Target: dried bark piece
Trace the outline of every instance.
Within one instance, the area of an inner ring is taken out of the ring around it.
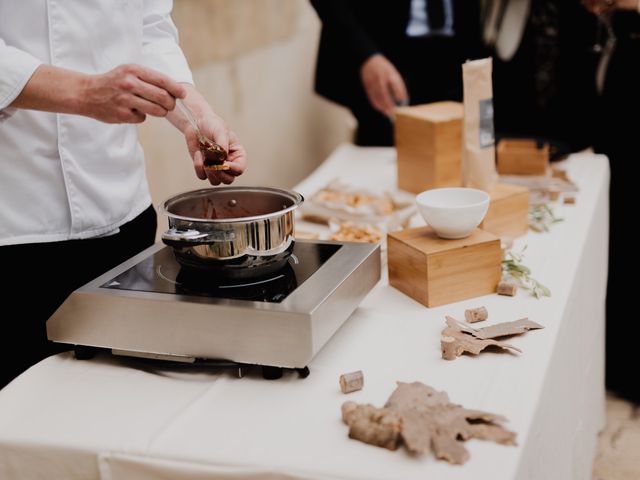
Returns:
[[[570,180],[568,176],[567,171],[558,167],[554,166],[552,168],[552,177],[554,178],[558,178],[565,181],[570,182]]]
[[[384,408],[378,408],[370,404],[360,405],[353,402],[345,402],[342,406],[342,416],[343,422],[349,426],[349,437],[370,444],[392,450],[396,450],[400,441],[400,436],[402,425],[401,416],[396,412],[390,409]]]
[[[572,205],[576,203],[576,197],[571,195],[565,195],[563,199],[563,203],[566,204],[572,204]]]
[[[483,306],[475,308],[465,310],[465,320],[469,323],[474,323],[488,319],[488,313],[487,309]]]
[[[398,382],[398,386],[385,405],[385,408],[398,413],[401,419],[401,437],[408,449],[417,454],[433,451],[437,458],[444,459],[453,464],[462,464],[468,460],[469,454],[462,441],[471,438],[488,439],[499,443],[515,445],[516,433],[505,430],[500,424],[505,421],[504,417],[486,412],[464,409],[462,406],[450,403],[448,395],[419,382],[408,383]]]
[[[465,327],[456,320],[446,316],[447,326],[442,332],[441,337],[441,342],[442,358],[446,360],[452,360],[466,352],[476,355],[485,349],[490,346],[495,346],[504,350],[522,352],[518,348],[506,343],[490,339],[480,339],[474,336],[475,329]]]
[[[544,328],[543,326],[526,318],[525,318],[514,321],[501,323],[477,329],[473,334],[474,337],[481,339],[490,339],[521,334],[531,330]]]
[[[498,283],[496,292],[500,295],[513,296],[515,296],[517,292],[517,287],[514,283],[503,281],[502,281]]]
[[[363,389],[364,382],[363,371],[356,371],[341,375],[339,380],[340,386],[342,393],[349,393]]]

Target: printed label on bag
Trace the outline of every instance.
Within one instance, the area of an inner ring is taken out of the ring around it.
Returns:
[[[494,118],[492,98],[479,101],[479,143],[481,148],[485,148],[493,146],[495,144],[494,125]]]

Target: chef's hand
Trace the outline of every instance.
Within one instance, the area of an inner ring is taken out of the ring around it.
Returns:
[[[165,116],[175,107],[175,98],[183,98],[186,94],[185,87],[159,72],[137,65],[121,65],[104,74],[90,75],[54,66],[42,64],[38,67],[20,93],[10,105],[12,107],[51,112],[84,115],[108,123],[139,123],[145,120],[146,115]]]
[[[207,101],[192,85],[182,84],[187,93],[183,101],[194,115],[202,134],[214,141],[228,153],[224,164],[230,168],[226,170],[205,170],[197,134],[179,109],[173,110],[167,117],[185,136],[188,150],[192,160],[197,177],[203,180],[208,179],[211,184],[217,185],[221,183],[230,184],[246,170],[246,152],[235,133],[228,129],[223,119],[213,112]]]
[[[163,117],[175,108],[175,98],[185,98],[186,90],[184,86],[161,73],[148,68],[133,64],[120,65],[107,73],[96,75],[88,75],[82,94],[83,101],[81,111],[85,115],[107,123],[142,123],[148,115]]]
[[[392,116],[397,105],[408,103],[408,93],[403,79],[401,75],[395,67],[387,58],[380,54],[374,54],[365,61],[361,67],[360,72],[362,82],[371,105],[377,110],[387,116]]]

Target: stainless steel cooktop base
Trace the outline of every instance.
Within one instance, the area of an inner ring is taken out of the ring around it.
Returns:
[[[199,359],[215,359],[247,364],[303,369],[348,318],[380,278],[380,247],[372,244],[307,241],[297,240],[304,243],[341,245],[339,249],[317,270],[279,303],[201,296],[104,288],[109,281],[167,246],[158,243],[72,293],[46,323],[49,340],[72,345],[105,348],[125,355],[144,356],[167,360],[195,361]]]

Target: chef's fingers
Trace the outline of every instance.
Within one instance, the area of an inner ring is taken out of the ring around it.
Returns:
[[[226,151],[229,152],[229,133],[225,122],[220,117],[215,114],[211,114],[204,118],[204,119],[201,123],[200,128],[205,136],[210,138]]]
[[[164,89],[139,79],[138,78],[132,91],[134,94],[158,105],[167,112],[172,111],[175,107],[175,98]]]
[[[184,98],[187,92],[184,86],[164,74],[152,69],[133,64],[124,66],[128,69],[128,73],[131,73],[145,82],[156,86],[166,91],[174,97],[180,98]]]
[[[200,146],[198,137],[196,132],[194,128],[189,125],[185,128],[184,132],[185,138],[187,144],[188,150],[192,157],[195,158],[194,155],[196,151],[200,151]]]
[[[220,185],[221,181],[218,177],[219,171],[209,170],[207,172],[207,176],[209,180],[210,183],[215,186]]]
[[[235,176],[227,172],[230,172],[228,171],[218,171],[214,173],[216,177],[221,183],[228,184],[226,185],[231,184],[235,180]]]
[[[245,150],[234,131],[229,130],[229,136],[230,142],[228,155],[226,164],[230,167],[226,173],[234,176],[238,176],[245,172],[247,161],[247,156]]]
[[[168,112],[164,108],[157,104],[135,95],[131,95],[131,98],[127,99],[129,104],[130,108],[134,109],[141,113],[158,117],[162,117],[166,116]]]
[[[118,113],[118,121],[121,123],[130,123],[135,124],[144,122],[146,118],[145,114],[140,112],[135,109],[126,108],[122,108]]]
[[[199,149],[196,149],[193,155],[193,163],[196,174],[199,179],[203,180],[207,179],[207,174],[204,168],[203,159],[202,155]]]

